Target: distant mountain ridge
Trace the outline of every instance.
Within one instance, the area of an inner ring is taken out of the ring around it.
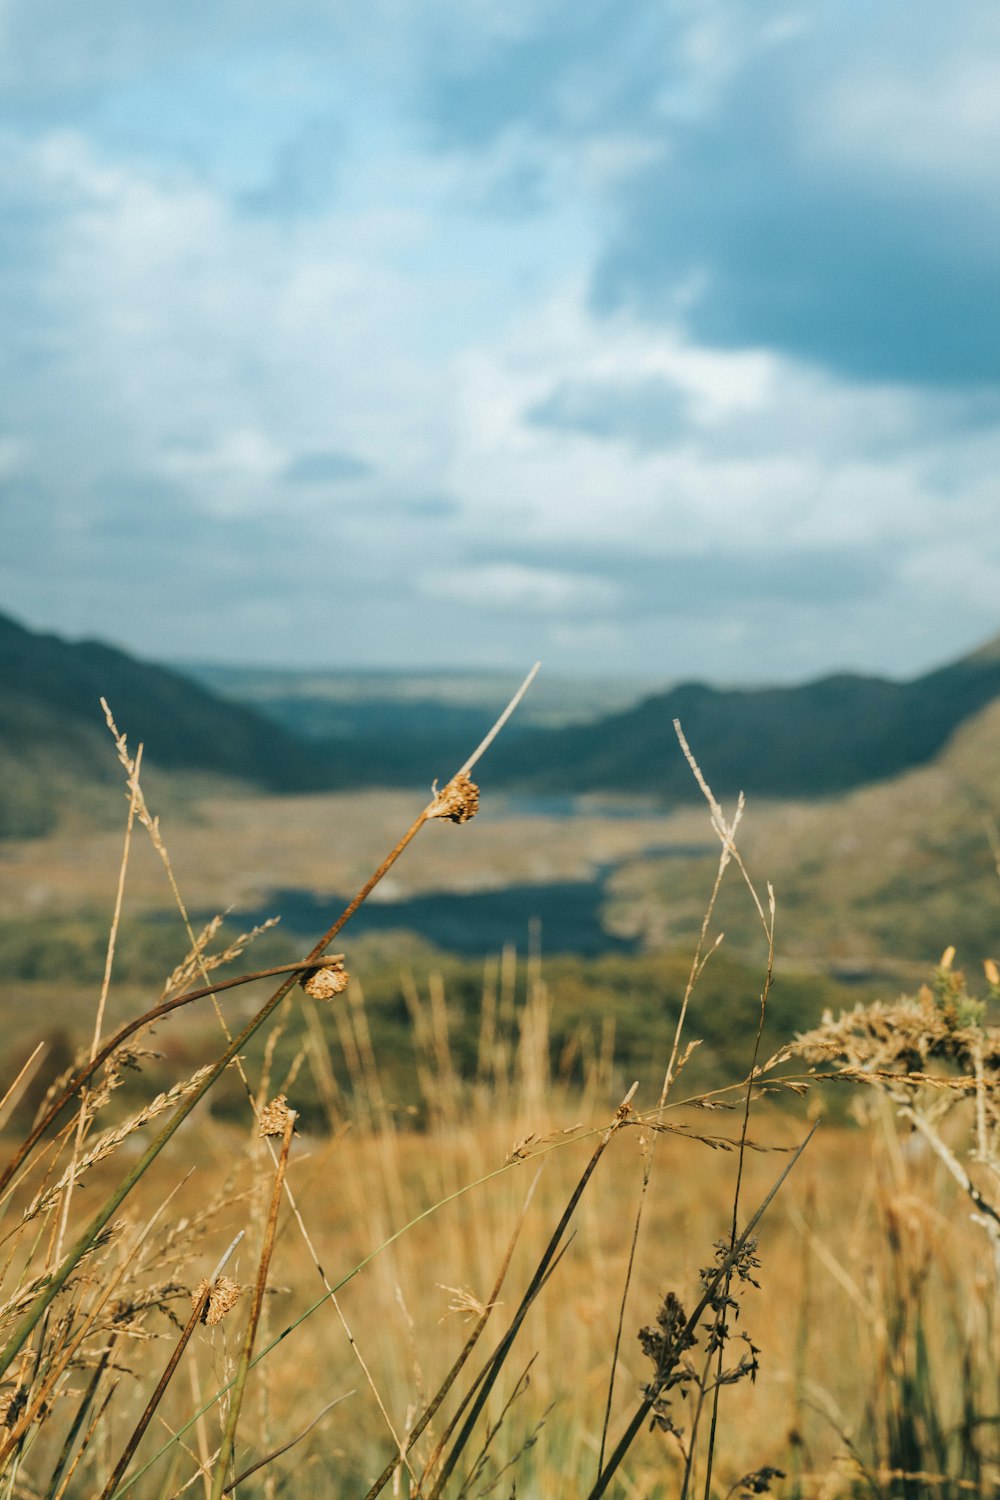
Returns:
[[[46,831],[55,822],[60,789],[71,798],[76,790],[113,781],[119,775],[110,739],[104,727],[100,699],[104,695],[133,748],[144,740],[149,764],[165,770],[205,770],[247,781],[274,791],[302,791],[327,786],[347,770],[246,706],[222,701],[179,674],[99,642],[70,643],[53,634],[35,633],[0,613],[0,834],[25,835]]]
[[[958,661],[905,683],[842,672],[801,686],[721,690],[698,683],[685,683],[593,724],[557,730],[505,747],[499,752],[504,780],[544,791],[641,793],[675,801],[696,800],[700,795],[679,747],[672,723],[678,718],[712,788],[720,796],[739,792],[779,798],[819,798],[889,778],[934,759],[960,725],[1000,696],[1000,640],[999,636]]]
[[[488,728],[492,715],[466,702],[437,704],[433,714],[401,696],[398,717],[384,695],[368,716],[362,703],[345,705],[339,734],[316,734],[332,725],[329,699],[319,704],[312,734],[295,734],[277,715],[214,693],[177,671],[143,661],[105,644],[36,633],[0,613],[0,836],[29,836],[52,827],[62,803],[89,786],[114,784],[118,774],[98,702],[105,695],[132,744],[144,741],[148,765],[163,770],[210,772],[275,792],[301,792],[369,786],[418,786],[449,774]],[[738,791],[775,798],[822,798],[885,779],[934,759],[961,725],[1000,696],[999,636],[957,662],[906,682],[842,673],[796,687],[721,689],[688,682],[591,722],[560,727],[525,727],[496,741],[483,774],[491,786],[527,793],[636,793],[672,804],[700,797],[677,743],[672,720],[679,718],[706,775],[719,797]]]

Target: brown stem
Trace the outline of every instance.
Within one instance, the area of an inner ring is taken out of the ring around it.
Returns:
[[[94,1056],[73,1075],[21,1145],[0,1176],[0,1193],[4,1189],[50,1126],[74,1096],[124,1041],[146,1025],[152,1024],[180,1008],[197,1000],[259,980],[287,973],[303,973],[341,961],[344,955],[312,957],[239,976],[183,993],[159,1004],[123,1026]]]
[[[243,1237],[242,1230],[232,1242],[218,1263],[211,1277],[206,1279],[204,1287],[195,1300],[189,1319],[181,1333],[162,1375],[113,1472],[100,1496],[100,1500],[110,1500],[126,1470],[161,1400],[191,1337],[205,1310],[214,1285],[228,1261]]]
[[[437,1412],[474,1349],[498,1300],[525,1217],[538,1180],[538,1173],[532,1184],[515,1226],[495,1283],[481,1314],[466,1343],[438,1390],[408,1435],[405,1451],[409,1453]],[[403,1461],[404,1453],[398,1453],[386,1466],[382,1473],[365,1495],[364,1500],[375,1500]]]
[[[252,1305],[230,1401],[230,1407],[213,1477],[211,1500],[220,1500],[233,1453],[237,1428],[267,1282],[286,1169],[296,1118],[295,1111],[289,1110],[287,1115],[258,1270]]]
[[[795,1152],[712,1277],[705,1285],[705,1289],[677,1341],[678,1348],[688,1347],[696,1334],[699,1322],[723,1281],[731,1271],[748,1240],[819,1126],[817,1120]],[[613,1476],[653,1407],[655,1395],[645,1397],[636,1410],[622,1436],[585,1500],[598,1500],[606,1491]]]
[[[126,1470],[160,1402],[207,1304],[211,1289],[211,1284],[207,1284],[196,1300],[189,1318],[181,1333],[168,1362],[107,1483],[101,1493],[100,1500],[110,1500]]]
[[[104,1203],[14,1330],[0,1355],[0,1378],[4,1374],[32,1334],[36,1326],[121,1204],[183,1123],[214,1085],[223,1072],[263,1025],[294,986],[294,977],[282,983],[226,1049],[200,1083],[175,1110],[171,1118]],[[437,797],[419,815],[411,827],[355,898],[307,956],[306,964],[321,957],[336,935],[428,819],[439,814]],[[488,737],[465,765],[469,770],[492,736]],[[526,681],[513,701],[517,702],[527,685]]]
[[[570,1197],[510,1325],[494,1355],[491,1365],[452,1448],[448,1454],[432,1490],[430,1500],[439,1500],[462,1451],[468,1442],[479,1416],[535,1296],[543,1282],[578,1203],[610,1140],[628,1116],[632,1099],[638,1086],[634,1083],[619,1108],[613,1123],[605,1130]]]
[[[112,1331],[107,1345],[102,1353],[78,1407],[51,1477],[45,1500],[51,1500],[59,1493],[64,1473],[72,1452],[73,1446],[86,1418],[87,1413],[93,1401],[98,1386],[109,1364],[117,1337],[116,1333]]]

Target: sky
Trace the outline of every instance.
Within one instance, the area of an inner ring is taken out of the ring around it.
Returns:
[[[995,0],[491,0],[198,0],[0,0],[0,608],[36,628],[109,640],[148,658],[316,667],[523,667],[658,680],[797,681],[845,668],[907,676],[954,657],[1000,631],[1000,7]]]

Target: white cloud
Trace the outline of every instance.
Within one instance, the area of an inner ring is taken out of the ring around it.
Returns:
[[[1000,415],[988,394],[852,381],[762,347],[722,350],[700,346],[675,325],[595,313],[588,289],[608,223],[608,192],[665,148],[665,132],[707,116],[750,50],[792,44],[807,12],[769,6],[767,21],[726,29],[740,9],[721,2],[681,29],[672,79],[635,114],[563,91],[543,125],[527,110],[484,140],[431,141],[410,125],[398,28],[377,97],[346,134],[335,187],[295,214],[256,207],[195,155],[126,149],[83,112],[72,127],[22,121],[0,150],[0,213],[16,253],[0,264],[5,333],[0,362],[5,408],[0,483],[21,476],[36,489],[6,492],[12,542],[0,574],[10,605],[33,606],[42,558],[67,613],[49,623],[115,633],[115,619],[142,613],[153,654],[190,579],[200,598],[185,614],[186,655],[225,651],[293,660],[302,642],[319,658],[343,640],[381,660],[460,649],[468,660],[549,645],[557,663],[584,669],[654,655],[661,675],[754,671],[765,642],[791,672],[828,659],[889,666],[921,588],[952,599],[951,637],[989,631],[1000,587],[1000,559],[982,542],[995,528]],[[991,61],[957,54],[888,72],[849,72],[816,99],[814,148],[900,173],[946,174],[950,160],[988,176],[1000,126]],[[658,601],[647,572],[661,562],[810,557],[827,549],[840,568],[855,554],[874,563],[852,598],[732,600],[720,583],[715,618],[684,620]],[[492,47],[533,34],[535,10],[466,9],[459,51],[489,63]],[[569,385],[608,407],[601,424],[547,424],[531,414]],[[348,484],[288,484],[297,460],[312,454],[351,454],[357,467]],[[154,12],[143,45],[110,60],[139,93],[143,67],[156,68]],[[616,429],[615,411],[650,388],[672,401],[675,420],[656,431],[656,404]],[[526,165],[536,167],[544,190],[505,202],[499,189]],[[334,566],[342,592],[336,631],[324,618],[323,580]],[[266,185],[276,163],[263,149],[234,174]],[[906,661],[928,650],[941,621],[918,620]],[[304,139],[301,102],[288,96],[290,140]],[[628,583],[640,563],[647,566],[640,619]],[[367,27],[352,23],[352,47],[376,51]],[[191,38],[177,32],[171,54],[183,72]],[[603,64],[592,55],[567,72],[571,82]],[[259,140],[282,141],[272,118]],[[435,10],[442,35],[455,10]]]
[[[582,613],[605,614],[620,604],[620,592],[614,584],[598,576],[567,573],[552,569],[497,563],[467,566],[456,570],[427,572],[420,579],[421,593],[428,599],[449,599],[481,611],[528,612],[546,616],[576,615]]]
[[[810,124],[818,141],[857,171],[869,175],[890,173],[893,178],[918,185],[995,192],[1000,146],[1000,59],[995,50],[1000,43],[1000,25],[993,39],[993,55],[968,47],[969,37],[960,31],[953,33],[952,46],[914,66],[901,61],[893,71],[884,65],[854,69],[838,79],[819,99]]]

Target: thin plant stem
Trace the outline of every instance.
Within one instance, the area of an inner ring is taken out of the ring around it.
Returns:
[[[53,1500],[61,1500],[66,1493],[74,1475],[88,1448],[110,1402],[117,1391],[119,1382],[115,1381],[110,1387],[89,1426],[79,1449],[66,1473],[64,1480]]]
[[[235,1377],[227,1420],[213,1476],[211,1500],[220,1500],[233,1454],[237,1429],[267,1283],[284,1180],[296,1117],[294,1110],[288,1110],[259,1264],[251,1309]]]
[[[0,1175],[1,1193],[55,1120],[77,1092],[86,1084],[96,1071],[127,1039],[138,1031],[162,1019],[176,1010],[203,998],[261,980],[288,974],[296,976],[342,962],[344,955],[318,955],[237,976],[185,992],[160,1003],[123,1025],[90,1059],[75,1072],[39,1120]]]
[[[654,1161],[656,1137],[655,1131],[647,1148],[626,1269],[619,1305],[598,1456],[598,1474],[603,1467],[614,1396],[618,1361],[623,1333],[626,1307],[632,1279],[638,1242]],[[674,1079],[681,1038],[692,994],[708,960],[721,942],[721,934],[708,954],[704,952],[709,927],[718,899],[723,877],[731,857],[730,851],[723,847],[714,884],[703,918],[699,936],[684,992],[657,1109],[663,1111]],[[734,831],[739,820],[740,810],[739,805],[732,826]]]
[[[536,1269],[528,1288],[505,1336],[497,1350],[492,1366],[446,1459],[429,1500],[438,1500],[472,1432],[504,1361],[512,1346],[536,1291],[545,1275],[584,1190],[613,1136],[629,1116],[632,1099],[639,1085],[635,1082],[623,1100],[611,1125],[607,1127],[571,1195]]]
[[[89,1383],[80,1402],[51,1476],[46,1494],[46,1500],[52,1500],[60,1493],[62,1478],[70,1459],[74,1444],[86,1418],[100,1382],[109,1364],[116,1342],[116,1335],[113,1331],[95,1367]]]
[[[354,1393],[350,1390],[327,1404],[298,1434],[286,1443],[255,1462],[243,1471],[223,1489],[222,1495],[229,1494],[253,1474],[283,1455],[305,1438],[329,1412]]]
[[[699,1322],[726,1275],[732,1268],[755,1229],[811,1139],[819,1125],[816,1121],[760,1204],[740,1236],[723,1260],[718,1269],[705,1284],[705,1289],[677,1341],[679,1347],[684,1347],[694,1335]],[[597,1500],[604,1494],[623,1458],[651,1412],[656,1396],[647,1394],[639,1405],[585,1500]]]
[[[462,1350],[435,1395],[415,1423],[407,1438],[406,1449],[411,1450],[435,1415],[474,1349],[483,1331],[500,1294],[518,1238],[523,1227],[527,1211],[541,1175],[539,1170],[532,1182],[517,1220],[496,1280],[485,1305]],[[365,1495],[364,1500],[375,1500],[390,1480],[402,1461],[402,1455],[396,1455],[386,1466],[382,1473]]]
[[[438,1464],[442,1453],[482,1384],[491,1373],[498,1361],[502,1363],[510,1349],[502,1339],[485,1363],[458,1405],[425,1465],[421,1479],[421,1487]],[[568,1236],[550,1262],[544,1275],[524,1297],[521,1305],[526,1312],[548,1285],[574,1240],[575,1233]]]
[[[502,1426],[508,1412],[527,1387],[531,1369],[538,1356],[537,1350],[531,1357],[515,1384],[495,1423],[488,1428],[479,1454],[459,1489],[456,1500],[464,1500],[471,1486],[480,1475],[485,1465],[490,1446]]]
[[[740,1198],[746,1153],[746,1146],[753,1094],[753,1084],[756,1074],[770,988],[773,980],[775,903],[773,891],[769,885],[770,921],[767,927],[768,947],[766,974],[760,1001],[760,1010],[747,1086],[738,1152],[736,1180],[734,1190],[730,1240],[731,1250],[736,1243]],[[712,1407],[706,1463],[706,1472],[704,1494],[705,1500],[710,1500],[719,1406],[722,1383],[723,1342],[720,1337],[717,1355],[716,1377],[712,1394]],[[733,1268],[730,1264],[725,1277],[724,1297],[728,1298]],[[690,1451],[694,1451],[693,1432]],[[717,1322],[723,1318],[720,1312]]]
[[[163,1397],[190,1339],[203,1315],[214,1285],[243,1237],[242,1230],[234,1239],[219,1261],[211,1277],[206,1280],[204,1287],[194,1301],[190,1316],[180,1335],[163,1372],[110,1477],[101,1493],[100,1500],[111,1500],[153,1416]]]
[[[166,1210],[175,1195],[190,1176],[190,1171],[170,1192],[141,1230],[114,1273],[104,1285],[80,1326],[50,1367],[40,1388],[20,1418],[0,1445],[0,1464],[4,1461],[27,1432],[43,1404],[55,1386],[130,1266],[142,1245],[148,1238],[159,1219]]]
[[[138,800],[136,787],[130,787],[129,808],[112,918],[90,1052],[91,1060],[96,1055],[100,1041],[116,951],[117,936],[122,914],[127,873]],[[135,774],[138,781],[144,747],[140,744],[137,749],[135,761]]]
[[[674,719],[674,728],[683,753],[710,808],[713,826],[723,845],[723,860],[729,855],[735,860],[758,913],[768,944],[765,982],[761,996],[759,1020],[755,1038],[751,1066],[747,1079],[734,1194],[730,1244],[731,1249],[735,1245],[740,1195],[753,1090],[769,992],[773,977],[775,902],[773,888],[768,883],[769,919],[765,915],[762,903],[735,843],[735,833],[744,805],[742,792],[738,798],[736,815],[731,823],[727,822],[720,804],[712,792],[685,737],[679,720]],[[717,1377],[713,1387],[712,1412],[706,1465],[705,1500],[710,1500],[713,1463],[721,1385],[723,1348],[720,1340],[717,1354]],[[682,1500],[686,1497],[695,1451],[695,1434],[705,1394],[705,1380],[703,1376],[698,1404],[692,1424],[692,1435],[685,1471]],[[724,1296],[728,1297],[732,1269],[731,1264],[725,1278]]]
[[[37,1044],[0,1100],[0,1130],[6,1123],[7,1117],[14,1107],[23,1089],[31,1079],[46,1049],[46,1044],[44,1040]]]

